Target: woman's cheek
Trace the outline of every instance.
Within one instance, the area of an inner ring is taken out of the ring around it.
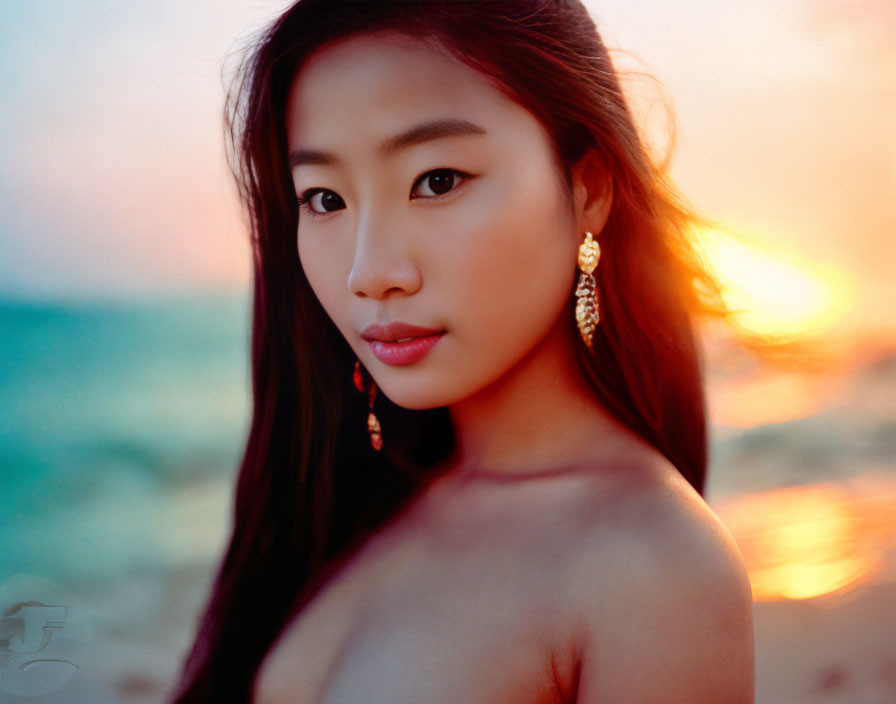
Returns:
[[[337,326],[341,328],[345,311],[341,310],[339,298],[340,291],[347,291],[346,281],[347,273],[340,281],[340,273],[344,267],[340,252],[320,238],[309,228],[307,232],[300,232],[298,240],[298,251],[301,266],[311,288],[321,305]]]

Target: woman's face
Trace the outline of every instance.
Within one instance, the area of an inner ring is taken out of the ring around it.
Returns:
[[[561,315],[574,316],[567,304],[576,269],[576,252],[580,238],[561,174],[554,162],[548,134],[531,113],[502,94],[485,77],[453,57],[401,34],[353,37],[318,49],[297,73],[289,97],[286,122],[295,193],[301,198],[297,244],[301,264],[315,295],[381,389],[394,402],[412,410],[448,405],[470,396],[503,377],[544,339]],[[376,341],[365,327],[400,322],[443,333],[435,337],[401,329],[372,332],[375,338],[423,337],[405,342]]]

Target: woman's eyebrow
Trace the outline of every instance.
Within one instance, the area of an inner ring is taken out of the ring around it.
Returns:
[[[486,135],[488,130],[467,120],[459,119],[440,119],[422,123],[385,140],[380,146],[379,151],[385,156],[389,156],[401,150],[411,146],[438,139],[457,136]],[[296,149],[289,152],[289,167],[293,168],[300,165],[331,165],[339,163],[339,158],[332,153],[308,149]]]
[[[388,156],[410,146],[445,137],[479,135],[488,134],[485,129],[471,122],[461,119],[440,119],[420,124],[384,141],[380,147],[380,151],[383,155]]]

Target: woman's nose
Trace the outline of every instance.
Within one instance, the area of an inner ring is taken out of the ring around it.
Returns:
[[[348,279],[348,287],[351,293],[361,297],[382,298],[394,292],[410,295],[419,290],[422,284],[421,273],[412,255],[410,243],[405,235],[387,227],[370,225],[359,227],[356,243],[355,253]]]

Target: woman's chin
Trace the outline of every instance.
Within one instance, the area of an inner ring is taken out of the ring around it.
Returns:
[[[470,395],[471,391],[442,374],[421,376],[413,380],[407,379],[398,380],[392,379],[385,379],[377,380],[379,391],[395,404],[408,410],[425,410],[449,406]]]
[[[436,389],[404,390],[391,394],[384,389],[380,390],[396,405],[408,410],[427,410],[447,406],[454,402],[455,398],[452,394],[439,393]]]

